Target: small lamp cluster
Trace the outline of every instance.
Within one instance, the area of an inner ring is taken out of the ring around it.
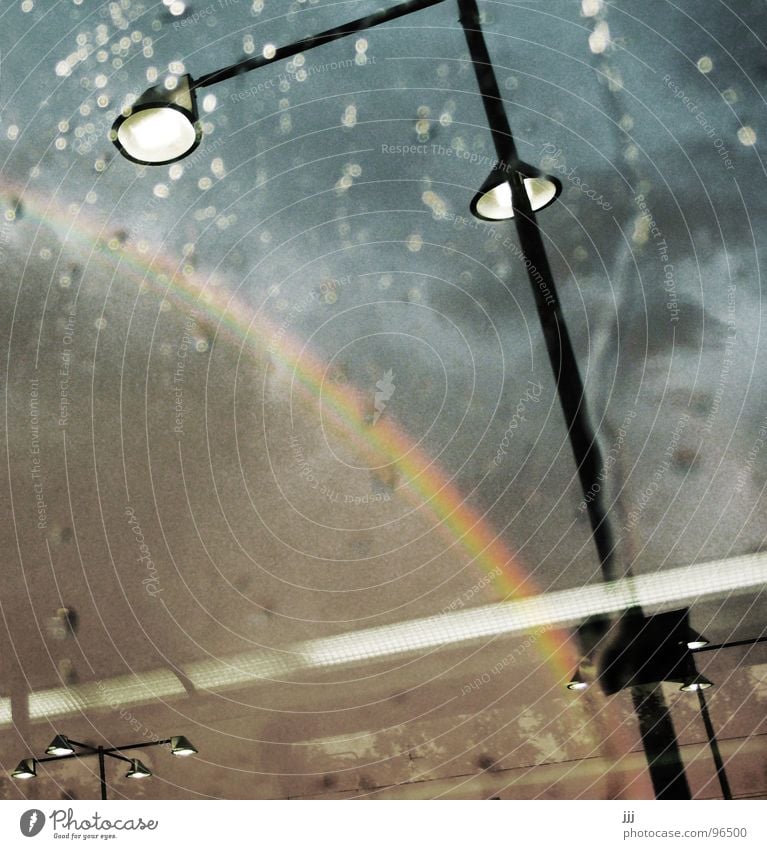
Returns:
[[[168,77],[163,82],[147,90],[132,104],[124,109],[112,125],[110,139],[125,158],[137,164],[159,166],[171,164],[191,154],[200,144],[203,134],[197,106],[195,84],[189,74]],[[492,172],[470,203],[471,212],[478,218],[488,221],[506,220],[515,217],[509,171],[518,173],[533,212],[539,211],[550,205],[561,194],[562,186],[557,179],[540,171],[527,163],[518,162],[504,167],[499,164]]]
[[[48,746],[45,751],[52,759],[72,756],[76,754],[75,745],[82,746],[82,744],[73,744],[65,735],[57,734]],[[198,751],[185,736],[178,735],[160,743],[170,743],[171,754],[175,756],[184,757],[196,754]],[[11,774],[13,778],[23,780],[35,778],[38,759],[28,758],[21,760]],[[122,758],[131,764],[124,777],[137,779],[149,777],[153,774],[138,758]],[[96,754],[100,750],[85,747],[87,754]],[[116,748],[104,751],[107,755],[121,750]]]
[[[697,673],[692,675],[682,683],[679,689],[685,692],[694,692],[707,689],[713,686],[713,682],[701,674]],[[573,691],[585,690],[589,687],[589,683],[583,676],[579,665],[576,669],[573,675],[566,685],[567,689]]]
[[[695,692],[713,687],[713,682],[697,671],[692,663],[689,674],[680,683],[680,691],[687,692]],[[569,681],[565,685],[568,690],[575,691],[585,690],[589,687],[591,676],[584,674],[584,659],[578,665]],[[685,644],[688,650],[693,651],[702,649],[709,644],[709,640],[688,626]]]

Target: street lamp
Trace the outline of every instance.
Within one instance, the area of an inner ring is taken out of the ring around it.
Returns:
[[[595,485],[603,467],[601,450],[587,412],[584,387],[535,213],[550,205],[562,191],[560,182],[520,160],[483,33],[476,0],[457,0],[459,15],[496,152],[497,164],[469,205],[473,215],[484,220],[498,222],[513,219],[538,314],[583,494],[601,491]],[[127,115],[120,116],[113,127],[112,139],[122,154],[133,161],[153,165],[166,164],[189,154],[199,142],[195,96],[196,90],[442,2],[444,0],[411,0],[256,57],[226,67],[195,80],[186,75],[182,84],[184,103],[147,91]],[[690,798],[690,794],[672,723],[659,688],[636,683],[632,690],[647,758],[657,795],[661,798]],[[588,515],[603,577],[608,581],[616,579],[615,543],[601,494],[586,499]],[[181,112],[182,117],[161,115],[167,109]]]
[[[587,689],[589,685],[583,676],[579,665],[566,685],[566,689],[573,691],[579,691]]]
[[[713,682],[700,673],[695,672],[685,679],[684,683],[680,686],[680,690],[686,692],[694,692],[707,689],[713,686]]]
[[[130,768],[125,776],[127,778],[142,779],[140,778],[151,777],[152,773],[139,759],[133,758],[129,760],[130,764]]]
[[[148,89],[130,106],[125,109],[113,124],[110,137],[124,157],[138,164],[155,165],[169,164],[187,156],[199,145],[202,137],[192,80],[189,75],[175,76],[171,75],[160,85]]]
[[[699,650],[708,646],[710,641],[704,636],[690,627],[687,636],[687,647],[691,650]]]
[[[53,740],[46,749],[46,754],[57,757],[67,756],[73,754],[75,750],[64,735],[56,735]]]
[[[196,101],[196,91],[299,53],[440,3],[445,0],[411,0],[374,14],[347,23],[281,48],[277,48],[265,55],[233,64],[195,80],[188,74],[167,76],[163,82],[146,90],[136,101],[125,107],[112,125],[110,139],[125,158],[137,164],[150,165],[167,165],[189,156],[200,144],[203,134]],[[470,203],[471,212],[482,220],[497,221],[513,218],[512,187],[508,174],[512,170],[519,172],[532,211],[540,211],[552,203],[561,193],[561,183],[554,177],[518,160],[515,155],[514,161],[500,161]]]
[[[20,779],[24,780],[36,777],[36,765],[35,760],[30,758],[21,761],[11,774],[14,779]]]
[[[171,738],[171,754],[182,757],[190,756],[198,753],[198,751],[190,742],[186,737],[178,735]]]
[[[510,166],[501,166],[494,169],[470,203],[471,212],[478,218],[488,221],[498,221],[514,218],[514,209],[512,201],[512,189],[507,173]],[[523,185],[532,211],[537,213],[555,201],[561,192],[561,183],[554,177],[544,174],[526,163],[518,162],[515,168],[521,176]]]
[[[445,0],[411,0],[355,20],[286,46],[274,49],[265,55],[244,60],[194,80],[188,75],[167,77],[163,84],[148,89],[115,120],[110,133],[110,138],[122,155],[135,163],[147,165],[166,165],[188,156],[198,145],[203,137],[196,102],[196,91],[258,68],[286,59],[305,51],[438,4]]]
[[[107,789],[105,767],[105,758],[110,757],[127,763],[129,768],[124,777],[135,779],[151,777],[153,773],[137,758],[127,758],[120,752],[169,744],[172,755],[185,756],[196,754],[197,750],[186,737],[179,735],[160,740],[113,747],[93,746],[73,740],[58,733],[45,751],[50,757],[38,758],[28,758],[21,761],[11,774],[12,779],[27,780],[37,777],[36,764],[64,760],[72,758],[98,757],[102,800],[107,800]]]

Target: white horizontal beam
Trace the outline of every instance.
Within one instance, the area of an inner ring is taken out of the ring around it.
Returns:
[[[638,604],[649,613],[689,605],[708,598],[742,594],[763,587],[767,582],[767,554],[759,553],[665,570],[656,573],[545,594],[516,601],[504,602],[306,641],[281,650],[273,649],[190,663],[182,671],[195,688],[214,692],[283,680],[304,670],[357,664],[500,636],[513,636],[548,627],[574,626],[593,614],[615,614]],[[117,677],[95,683],[50,689],[29,694],[29,719],[48,720],[101,708],[115,708],[184,696],[187,692],[179,679],[168,669]],[[0,727],[12,724],[10,699],[0,699]]]

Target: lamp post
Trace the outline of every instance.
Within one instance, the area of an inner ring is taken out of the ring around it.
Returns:
[[[513,218],[522,251],[582,490],[602,573],[607,582],[618,578],[615,559],[615,543],[599,487],[594,487],[603,465],[601,450],[588,415],[582,379],[535,214],[553,202],[561,191],[560,182],[519,158],[482,30],[477,0],[457,0],[459,14],[497,155],[497,164],[469,205],[473,214],[483,220],[501,222]],[[193,80],[189,75],[167,81],[165,85],[149,90],[115,120],[110,137],[124,157],[141,164],[164,165],[188,155],[200,142],[202,133],[197,117],[195,91],[355,33],[438,4],[444,0],[411,0],[269,52],[265,55],[244,60]],[[637,683],[631,688],[649,768],[657,798],[691,798],[672,722],[658,683]],[[573,679],[571,689],[581,689],[583,682]]]
[[[586,495],[591,491],[603,464],[601,452],[586,411],[583,384],[534,212],[551,204],[561,192],[560,182],[519,158],[480,24],[476,0],[458,0],[461,20],[499,162],[470,203],[472,213],[488,222],[513,218],[524,254],[531,262],[526,264],[582,488]],[[148,89],[115,120],[109,137],[124,157],[139,164],[165,165],[188,156],[201,142],[202,132],[197,118],[196,89],[204,88],[339,39],[444,2],[440,0],[411,0],[273,50],[267,55],[247,59],[194,79],[189,74],[169,79],[165,84]],[[585,500],[604,578],[615,579],[614,543],[600,494]]]
[[[539,173],[520,160],[483,34],[476,0],[458,0],[460,17],[499,162],[506,174],[509,188],[507,218],[513,218],[522,250],[571,446],[585,500],[602,573],[606,581],[616,580],[615,543],[604,505],[601,489],[596,484],[603,465],[602,453],[588,415],[584,388],[541,234],[535,216],[536,209],[531,194],[531,178],[539,178]],[[650,775],[657,798],[688,800],[691,796],[672,720],[659,684],[660,679],[633,683],[631,690]],[[570,681],[570,689],[582,689],[584,683],[577,676]],[[481,213],[482,199],[475,199],[476,211]]]
[[[137,743],[114,747],[94,746],[76,741],[58,733],[46,749],[46,758],[28,758],[21,761],[11,774],[14,779],[25,780],[35,778],[37,774],[36,769],[37,764],[72,759],[81,759],[94,756],[98,758],[101,795],[102,800],[107,800],[106,763],[107,757],[126,762],[130,766],[124,777],[136,779],[151,777],[152,773],[138,758],[125,757],[121,752],[163,745],[169,745],[173,755],[181,757],[197,754],[197,750],[186,737],[180,735],[162,740]]]
[[[168,79],[164,84],[149,89],[119,115],[111,129],[110,138],[123,156],[136,163],[150,165],[166,165],[183,158],[191,153],[201,141],[202,131],[198,121],[195,93],[197,89],[204,88],[348,36],[444,2],[444,0],[409,0],[404,2],[274,50],[265,55],[240,61],[194,80],[188,74]]]

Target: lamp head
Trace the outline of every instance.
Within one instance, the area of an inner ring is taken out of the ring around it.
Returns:
[[[708,645],[710,641],[704,636],[693,629],[689,628],[686,645],[691,650],[698,650]]]
[[[566,686],[568,690],[575,691],[585,690],[589,686],[587,681],[584,679],[579,666]]]
[[[11,774],[13,779],[30,779],[36,777],[36,763],[34,759],[30,758],[21,761]]]
[[[67,738],[63,735],[56,735],[53,740],[46,749],[46,754],[59,757],[73,754],[75,750]]]
[[[149,165],[164,165],[172,163],[190,154],[199,144],[202,137],[193,82],[189,74],[178,76],[168,76],[164,82],[145,91],[131,106],[126,108],[115,121],[110,132],[110,138],[122,155],[134,163]]]
[[[131,765],[125,777],[137,779],[151,777],[152,773],[139,759],[134,758],[129,760]]]
[[[198,751],[185,736],[178,735],[171,738],[171,752],[173,755],[183,757],[193,755],[198,753]]]
[[[513,168],[520,176],[533,212],[539,211],[550,205],[560,195],[562,187],[560,181],[527,164],[519,162],[512,166],[498,166],[493,170],[471,202],[470,207],[472,214],[483,220],[494,221],[506,220],[514,217],[511,184],[509,180],[509,171]]]
[[[688,692],[693,692],[707,689],[713,686],[713,682],[708,679],[700,673],[696,673],[686,679],[680,688],[681,691]]]

